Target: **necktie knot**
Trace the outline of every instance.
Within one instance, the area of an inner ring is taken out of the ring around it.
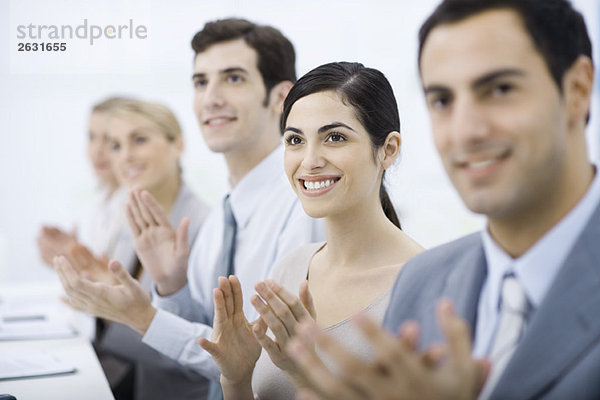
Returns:
[[[501,309],[504,309],[509,312],[518,313],[524,315],[527,313],[528,305],[528,301],[523,288],[514,275],[509,275],[504,278],[501,293]]]
[[[232,227],[236,227],[236,222],[231,205],[231,200],[229,195],[227,195],[224,201],[224,222],[226,226]]]

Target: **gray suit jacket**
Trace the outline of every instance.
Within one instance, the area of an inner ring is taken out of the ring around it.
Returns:
[[[119,384],[124,374],[134,367],[134,383],[133,396],[135,400],[193,400],[205,398],[208,388],[208,380],[192,370],[165,356],[143,343],[141,335],[125,325],[118,323],[111,323],[100,338],[94,344],[112,389]],[[183,183],[171,211],[169,218],[175,228],[183,217],[189,217],[188,242],[191,247],[209,210],[208,206],[197,197],[186,185]],[[132,233],[125,223],[114,253],[111,257],[122,262],[132,270],[136,257]],[[140,280],[143,287],[150,291],[154,283],[148,274],[143,274]]]
[[[546,296],[529,321],[527,331],[491,395],[491,399],[600,399],[600,208],[599,204],[566,261],[559,271]],[[443,337],[436,321],[435,308],[438,299],[445,297],[452,299],[456,310],[470,325],[472,336],[476,325],[478,302],[481,290],[487,271],[480,233],[476,233],[428,251],[414,258],[401,271],[393,289],[392,298],[384,320],[384,326],[394,333],[405,320],[415,320],[420,324],[422,333],[421,346],[425,348],[436,342],[443,342]]]

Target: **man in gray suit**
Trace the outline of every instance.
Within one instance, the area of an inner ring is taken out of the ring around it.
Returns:
[[[374,360],[368,363],[357,359],[309,323],[304,325],[289,350],[312,382],[313,392],[325,397],[351,399],[479,398],[502,399],[600,399],[600,177],[588,158],[585,131],[589,115],[594,76],[591,45],[582,16],[565,0],[445,0],[422,26],[420,33],[419,67],[437,150],[453,183],[469,210],[487,215],[487,229],[424,253],[407,263],[398,276],[384,323],[388,331],[399,333],[395,338],[362,317],[357,322],[374,346]],[[338,365],[336,374],[325,367],[310,346],[315,343]]]

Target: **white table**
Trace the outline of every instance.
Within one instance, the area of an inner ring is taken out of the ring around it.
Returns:
[[[64,400],[75,399],[98,400],[114,399],[106,379],[92,347],[87,339],[82,337],[77,337],[66,339],[40,340],[6,341],[0,342],[0,356],[34,352],[39,350],[55,355],[61,359],[72,363],[77,369],[76,373],[54,376],[30,378],[15,380],[0,381],[0,393],[6,393],[14,395],[19,400]]]
[[[29,340],[0,341],[0,359],[4,356],[24,354],[38,352],[44,352],[70,363],[76,368],[76,372],[64,375],[29,378],[14,380],[0,380],[0,394],[6,393],[14,395],[19,400],[69,400],[73,399],[98,400],[114,400],[107,381],[94,351],[89,341],[90,334],[89,325],[93,319],[70,311],[61,306],[58,297],[62,291],[59,283],[56,281],[19,284],[0,284],[0,311],[8,305],[14,309],[12,302],[23,303],[26,308],[33,307],[37,309],[39,302],[44,313],[53,317],[63,317],[68,320],[82,333],[75,337],[59,339]]]

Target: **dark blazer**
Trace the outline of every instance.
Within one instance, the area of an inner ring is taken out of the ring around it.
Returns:
[[[528,323],[527,330],[491,395],[491,399],[600,399],[600,205],[598,205],[541,303]],[[435,308],[438,299],[446,297],[452,300],[458,313],[470,324],[472,336],[476,325],[478,301],[487,270],[480,233],[476,233],[420,254],[409,262],[401,271],[394,286],[391,301],[384,320],[384,327],[395,333],[404,320],[415,320],[421,325],[421,346],[425,348],[436,342],[443,342],[443,337],[436,321]]]

